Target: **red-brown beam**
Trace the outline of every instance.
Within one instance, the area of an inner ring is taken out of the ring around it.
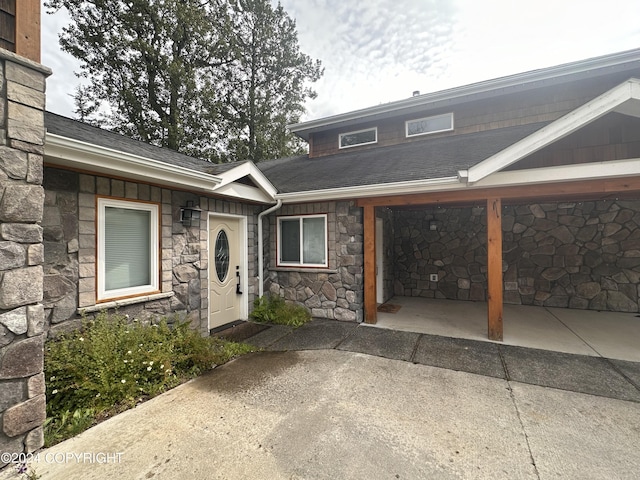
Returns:
[[[375,263],[376,259],[375,242],[375,207],[371,206],[365,206],[364,209],[364,319],[365,323],[375,324],[377,320],[376,285]]]
[[[41,33],[40,6],[40,0],[18,0],[16,3],[16,26],[15,53],[19,55],[39,63],[41,59],[40,53]]]
[[[489,198],[487,201],[487,261],[488,269],[487,276],[488,280],[487,285],[488,317],[488,339],[496,341],[503,341],[503,300],[502,249],[502,236],[501,213],[502,203],[500,198]]]

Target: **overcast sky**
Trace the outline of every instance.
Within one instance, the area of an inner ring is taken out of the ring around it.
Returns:
[[[427,93],[480,81],[640,47],[640,2],[636,0],[388,0],[281,0],[283,7],[296,21],[301,50],[315,59],[320,59],[325,69],[324,77],[314,85],[319,97],[307,103],[307,112],[303,121],[347,112],[409,97],[416,90]],[[72,73],[78,69],[78,61],[59,50],[57,36],[69,18],[62,12],[53,16],[42,13],[42,62],[54,71],[47,84],[47,110],[73,117],[72,93],[79,81]]]

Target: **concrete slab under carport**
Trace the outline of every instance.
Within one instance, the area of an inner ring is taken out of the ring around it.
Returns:
[[[604,312],[505,304],[504,309],[504,339],[501,344],[519,346],[581,355],[600,356],[613,359],[640,362],[640,320],[637,313]],[[396,313],[379,312],[376,327],[457,338],[487,341],[487,305],[483,302],[477,302],[397,296],[385,303],[402,306]]]

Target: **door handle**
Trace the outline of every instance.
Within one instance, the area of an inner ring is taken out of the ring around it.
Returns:
[[[242,295],[241,286],[241,281],[239,269],[239,266],[236,266],[236,277],[237,281],[236,286],[236,294]]]

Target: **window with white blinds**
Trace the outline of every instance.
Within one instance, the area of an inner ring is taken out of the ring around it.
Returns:
[[[159,290],[158,253],[158,208],[156,204],[100,198],[98,204],[98,300],[149,293]]]

